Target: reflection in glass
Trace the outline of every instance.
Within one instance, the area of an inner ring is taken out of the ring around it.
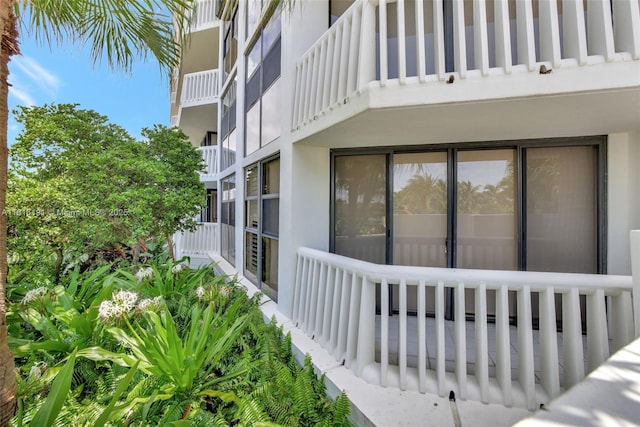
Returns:
[[[263,49],[263,55],[266,55],[270,48],[273,44],[275,40],[279,37],[281,30],[281,18],[280,7],[274,13],[269,22],[266,26],[263,31],[262,37]]]
[[[235,163],[236,155],[236,130],[234,129],[229,135],[229,136],[222,141],[222,171]]]
[[[384,264],[386,259],[386,155],[357,155],[355,156],[340,156],[335,158],[335,230],[335,253],[366,261]]]
[[[263,171],[263,194],[275,194],[279,193],[280,183],[280,157],[264,164]]]
[[[257,276],[258,262],[258,238],[256,234],[249,232],[245,232],[245,273],[250,273],[254,281]]]
[[[400,265],[447,267],[446,245],[447,231],[447,152],[442,152],[424,153],[396,154],[394,158],[393,205],[394,214],[393,223],[393,264]]]
[[[250,154],[254,152],[260,148],[260,138],[259,134],[260,130],[260,100],[254,104],[254,106],[246,113],[246,151],[245,156]]]
[[[245,226],[250,228],[254,228],[254,229],[258,227],[258,199],[254,200],[248,200],[245,202],[246,206],[246,222]]]
[[[254,166],[246,170],[245,187],[245,196],[249,197],[250,196],[258,196],[258,167]]]
[[[270,198],[268,199],[263,199],[263,232],[270,235],[274,236],[278,236],[279,232],[279,198]]]
[[[262,6],[262,2],[259,0],[248,0],[247,3],[247,31],[246,38],[248,38],[252,35],[256,28],[259,19]]]
[[[592,147],[563,147],[531,148],[526,150],[527,255],[526,260],[527,270],[538,271],[589,273],[597,273],[597,261],[596,166],[596,150]]]
[[[261,43],[259,39],[254,45],[247,57],[247,68],[246,73],[247,77],[247,81],[249,81],[253,75],[261,61]]]
[[[514,168],[516,151],[512,149],[494,150],[458,151],[457,168],[457,267],[462,268],[494,269],[501,270],[516,270],[518,266],[517,261],[515,199],[515,187],[516,177]]]
[[[280,107],[279,103],[280,99],[280,80],[277,80],[264,94],[262,98],[262,125],[261,146],[264,146],[280,136]]]
[[[234,266],[235,264],[235,174],[221,180],[222,191],[221,206],[221,255]]]
[[[261,288],[268,296],[277,301],[278,279],[278,240],[267,237],[263,237],[262,242],[262,278],[263,285]]]

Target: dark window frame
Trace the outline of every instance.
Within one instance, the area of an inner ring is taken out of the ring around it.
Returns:
[[[244,235],[243,242],[246,246],[247,240],[247,234],[253,234],[257,240],[258,249],[256,256],[257,260],[256,275],[247,270],[248,259],[245,256],[243,271],[248,279],[257,285],[259,289],[264,289],[262,275],[264,251],[264,247],[263,240],[265,237],[269,239],[279,241],[279,229],[277,234],[264,231],[264,217],[263,200],[279,200],[280,196],[280,188],[278,188],[278,193],[265,193],[264,173],[267,164],[280,159],[280,152],[247,166],[244,170],[244,178],[246,183],[246,175],[249,170],[255,169],[257,176],[257,194],[248,197],[245,184],[245,192],[244,196],[245,210],[243,228]],[[257,226],[253,227],[248,224],[248,211],[247,206],[249,201],[257,201],[258,219]],[[277,299],[277,290],[275,293],[275,299]],[[247,248],[245,247],[245,255]]]
[[[260,47],[260,60],[251,74],[245,76],[245,106],[244,110],[245,120],[244,143],[244,151],[245,157],[269,144],[271,141],[263,145],[262,140],[262,130],[263,112],[262,99],[265,93],[275,85],[281,76],[281,63],[282,59],[281,46],[281,30],[270,46],[265,51],[263,40],[264,27],[256,31],[260,33],[253,45],[247,47],[249,54],[245,55],[245,69],[248,68],[249,55],[258,43]],[[247,142],[248,126],[246,126],[248,112],[259,102],[258,122],[259,120],[258,133],[258,149],[247,154]],[[277,11],[270,19],[281,19],[281,14]],[[276,70],[269,74],[269,76],[265,76],[265,70]]]
[[[220,218],[221,230],[221,256],[234,266],[236,258],[235,252],[232,256],[229,247],[225,248],[223,244],[224,240],[222,234],[227,232],[227,229],[223,230],[222,224],[234,227],[234,231],[236,226],[235,221],[235,214],[236,210],[235,207],[237,196],[224,201],[225,188],[225,184],[233,182],[234,189],[237,189],[236,175],[233,173],[221,179],[220,181],[222,192],[219,198],[221,205],[221,214]],[[233,250],[236,251],[235,238],[235,231],[232,236],[226,236],[229,240],[233,239]]]
[[[461,150],[489,150],[505,148],[512,148],[516,150],[516,213],[518,270],[526,270],[526,194],[524,164],[527,148],[585,146],[591,146],[595,148],[596,207],[596,274],[607,274],[607,139],[606,134],[580,137],[537,139],[438,144],[414,146],[395,146],[349,149],[332,149],[330,153],[330,222],[329,251],[335,253],[336,206],[335,201],[335,158],[341,156],[387,154],[387,182],[386,186],[387,218],[391,218],[393,211],[393,157],[395,153],[441,152],[446,151],[448,155],[448,183],[455,183],[457,179],[457,152]],[[447,240],[448,268],[456,267],[456,236],[457,232],[456,197],[456,185],[449,184],[448,196],[447,227],[448,236]],[[393,226],[392,221],[387,221],[386,264],[392,264],[393,256]]]

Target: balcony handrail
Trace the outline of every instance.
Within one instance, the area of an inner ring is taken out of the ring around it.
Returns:
[[[196,0],[194,9],[192,10],[192,14],[190,22],[192,32],[214,27],[219,21],[216,10],[217,0]]]
[[[181,106],[184,107],[199,105],[209,103],[216,102],[219,96],[219,70],[217,69],[203,71],[185,74],[183,78],[181,93]]]
[[[441,281],[447,286],[461,282],[471,286],[487,285],[487,289],[497,289],[504,283],[509,283],[510,287],[520,289],[524,286],[528,286],[537,291],[545,289],[552,282],[556,290],[568,290],[574,287],[578,287],[586,292],[595,291],[599,289],[607,289],[612,295],[631,290],[631,277],[622,275],[542,272],[475,269],[424,267],[376,264],[305,247],[301,247],[297,250],[299,255],[312,257],[320,262],[329,263],[339,268],[365,272],[371,280],[379,280],[398,281],[402,279],[409,283],[418,283],[425,280],[430,281]]]
[[[603,363],[611,353],[629,343],[633,337],[632,280],[630,276],[453,269],[379,265],[303,247],[299,248],[293,299],[292,320],[357,375],[374,384],[435,393],[443,397],[452,389],[460,398],[534,409],[583,379],[586,373]],[[453,289],[455,368],[452,373],[445,370],[445,289]],[[417,296],[417,336],[412,336],[419,348],[417,368],[408,366],[407,347],[411,339],[407,328],[408,304],[407,293],[412,288]],[[397,288],[399,330],[397,367],[390,363],[390,286]],[[475,318],[473,324],[475,347],[474,374],[467,374],[467,330],[465,296],[470,291],[473,295]],[[436,334],[426,338],[425,297],[427,290],[434,292]],[[495,340],[490,340],[488,334],[487,302],[495,297]],[[435,339],[436,368],[427,370],[426,341]],[[517,340],[511,343],[509,322],[514,307],[517,311]],[[380,313],[380,361],[376,362],[376,306]],[[518,349],[517,381],[512,381],[511,346]],[[538,340],[534,341],[532,300],[538,303]],[[489,351],[494,351],[495,373],[489,374]],[[584,352],[581,309],[586,319],[585,334],[587,346]],[[557,321],[562,322],[562,336],[557,333]],[[556,312],[556,304],[561,301],[560,318]]]
[[[174,235],[174,244],[179,257],[186,255],[205,255],[210,252],[219,252],[219,240],[218,223],[198,223],[193,231],[187,231],[179,232]]]
[[[205,146],[197,147],[197,150],[201,152],[203,159],[205,163],[205,169],[201,173],[202,176],[209,177],[214,176],[218,171],[218,148],[216,144],[211,146]]]
[[[453,34],[450,51],[445,49],[445,26],[442,0],[433,0],[433,9],[425,9],[425,2],[415,1],[413,10],[402,0],[356,0],[343,14],[297,61],[292,127],[294,131],[347,102],[352,97],[363,93],[371,85],[378,87],[412,84],[439,84],[449,79],[490,78],[495,75],[542,71],[542,64],[546,69],[573,68],[609,62],[640,60],[640,7],[635,0],[577,2],[573,0],[534,2],[530,0],[495,2],[493,16],[487,15],[486,0],[453,1],[451,23]],[[391,43],[387,36],[389,28],[395,28],[396,36]],[[392,14],[387,13],[388,6],[392,10]],[[397,17],[392,23],[390,15]]]

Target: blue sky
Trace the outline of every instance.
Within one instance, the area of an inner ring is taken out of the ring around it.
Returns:
[[[9,64],[10,73],[9,110],[13,110],[18,105],[42,105],[52,103],[78,103],[83,109],[92,109],[108,117],[110,121],[125,128],[135,137],[139,137],[141,129],[157,123],[169,126],[169,80],[162,75],[156,62],[150,57],[146,63],[139,62],[135,64],[131,75],[118,71],[110,71],[106,63],[92,64],[87,49],[69,43],[51,48],[36,42],[27,34],[22,33],[20,37],[22,55],[14,57]],[[8,143],[12,144],[20,129],[10,112],[9,122]]]

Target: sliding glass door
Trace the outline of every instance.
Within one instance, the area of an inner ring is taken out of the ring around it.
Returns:
[[[594,137],[571,141],[527,141],[489,146],[452,145],[442,148],[406,151],[388,149],[369,153],[342,151],[333,152],[332,249],[335,253],[361,260],[382,264],[477,269],[604,273],[604,255],[600,247],[604,238],[604,138]],[[474,293],[469,291],[466,298],[466,314],[474,314]],[[408,309],[415,309],[417,296],[409,293]],[[433,311],[433,296],[427,295],[427,311]],[[488,299],[488,315],[493,313],[494,298]],[[397,302],[397,289],[391,288],[391,299]]]
[[[387,263],[387,194],[386,190],[387,180],[387,156],[383,154],[375,155],[352,155],[336,157],[334,165],[334,207],[335,211],[334,232],[334,249],[335,253],[361,260],[382,264]]]

